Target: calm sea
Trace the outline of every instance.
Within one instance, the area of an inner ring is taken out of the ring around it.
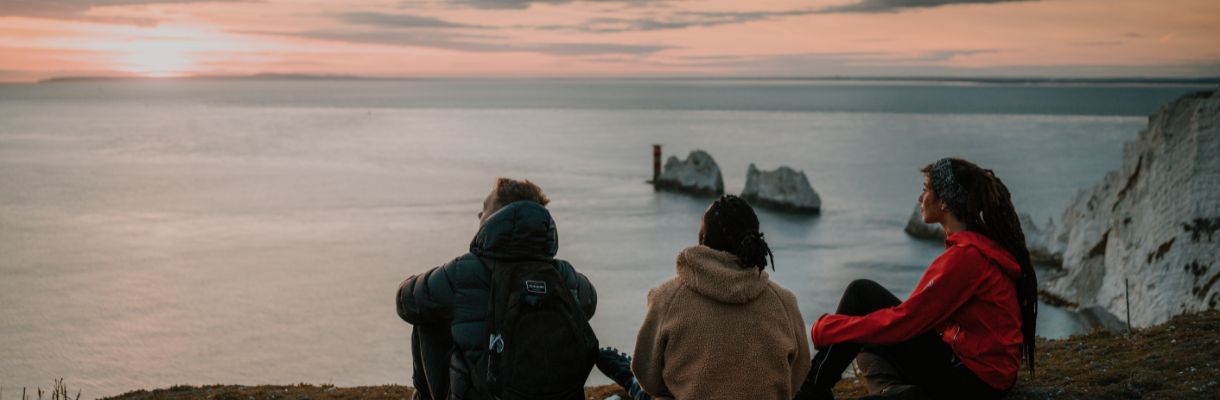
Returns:
[[[1120,165],[1121,142],[1134,138],[1157,105],[1204,86],[720,80],[488,81],[215,81],[75,82],[0,86],[0,392],[16,399],[22,387],[47,387],[59,376],[86,398],[178,384],[330,383],[345,386],[410,382],[409,327],[395,315],[393,297],[400,280],[448,261],[466,251],[483,197],[497,175],[535,180],[548,191],[560,234],[560,256],[569,260],[598,286],[600,302],[593,324],[604,344],[631,349],[648,289],[673,276],[673,260],[679,250],[694,243],[699,216],[710,200],[655,192],[643,182],[651,176],[651,144],[663,144],[666,156],[703,148],[717,158],[729,192],[740,192],[750,162],[768,170],[784,164],[805,171],[825,203],[821,217],[797,217],[761,211],[762,227],[776,252],[774,279],[797,294],[807,323],[832,310],[844,286],[855,278],[874,278],[904,297],[942,246],[909,238],[901,231],[922,186],[917,168],[942,156],[963,156],[993,169],[1010,185],[1017,208],[1041,221],[1058,215],[1073,194]],[[1081,329],[1070,313],[1046,308],[1039,328],[1043,336],[1060,337]]]

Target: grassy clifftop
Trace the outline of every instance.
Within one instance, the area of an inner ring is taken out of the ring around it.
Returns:
[[[1202,313],[1175,317],[1166,324],[1136,331],[1129,335],[1102,331],[1058,340],[1040,340],[1038,344],[1037,376],[1032,379],[1024,371],[1011,399],[1131,399],[1135,398],[1182,399],[1220,399],[1220,311],[1210,310]]]
[[[1021,400],[1044,399],[1125,399],[1140,398],[1173,399],[1220,399],[1220,310],[1176,317],[1166,324],[1125,334],[1098,332],[1057,340],[1039,340],[1037,375],[1034,379],[1024,369],[1017,387],[1007,398]],[[410,399],[412,388],[397,385],[345,388],[301,384],[289,386],[176,386],[166,389],[133,391],[113,398],[121,400],[182,399],[244,400],[257,399]],[[865,395],[861,383],[846,378],[836,389],[838,397],[847,398]],[[587,389],[588,399],[600,400],[613,394],[630,398],[615,386],[600,386]]]

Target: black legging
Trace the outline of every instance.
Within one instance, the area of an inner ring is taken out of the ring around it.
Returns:
[[[817,352],[812,361],[812,367],[796,399],[830,398],[831,389],[840,380],[843,373],[861,351],[872,353],[883,358],[895,367],[905,384],[918,386],[936,398],[987,399],[999,397],[1003,392],[992,388],[965,367],[935,332],[927,332],[901,343],[889,345],[865,345],[857,343],[841,343],[832,345]],[[835,314],[862,316],[877,310],[898,305],[902,302],[882,286],[870,280],[855,280],[846,288]]]

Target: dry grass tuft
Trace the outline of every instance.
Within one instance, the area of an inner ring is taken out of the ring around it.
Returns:
[[[63,378],[54,379],[52,390],[50,393],[50,400],[80,400],[81,392],[79,389],[74,397],[70,396],[66,385]],[[40,387],[35,390],[36,400],[43,400],[43,396],[47,393]],[[30,400],[27,388],[22,388],[22,400]]]

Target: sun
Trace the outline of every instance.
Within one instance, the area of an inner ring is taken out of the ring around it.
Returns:
[[[162,25],[153,28],[133,27],[111,27],[76,47],[108,54],[104,63],[111,70],[131,75],[147,77],[174,77],[201,73],[209,57],[215,58],[215,54],[227,54],[243,51],[246,46],[239,41],[210,27]]]
[[[184,75],[192,72],[195,65],[194,57],[189,49],[184,49],[176,43],[168,41],[147,41],[149,42],[134,43],[123,50],[118,54],[115,69],[119,71],[147,77],[171,77]]]

